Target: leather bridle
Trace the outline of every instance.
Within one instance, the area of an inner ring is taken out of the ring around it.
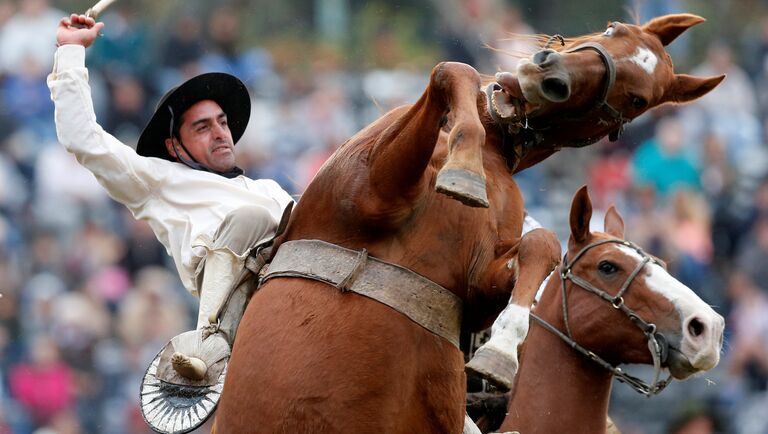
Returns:
[[[627,384],[643,395],[650,396],[660,393],[672,380],[671,374],[667,379],[660,380],[662,364],[666,362],[669,350],[668,342],[662,334],[656,332],[657,328],[655,324],[645,321],[633,310],[625,305],[623,297],[634,279],[648,263],[657,264],[659,263],[639,247],[628,241],[617,239],[608,239],[591,243],[579,251],[570,262],[565,256],[559,271],[561,280],[563,317],[566,330],[565,334],[533,313],[529,314],[534,321],[562,339],[567,344],[575,350],[592,360],[613,374],[619,381]],[[567,288],[568,279],[576,285],[598,296],[602,299],[610,303],[612,307],[623,312],[636,325],[641,329],[646,336],[648,343],[648,347],[653,357],[654,371],[654,377],[651,383],[647,383],[640,379],[625,373],[620,367],[612,365],[596,354],[580,345],[573,338],[568,320]],[[576,262],[588,251],[595,247],[609,243],[620,244],[633,249],[640,255],[642,259],[624,282],[616,295],[612,295],[573,273],[573,268]]]
[[[596,42],[586,42],[564,51],[565,53],[569,53],[586,50],[593,50],[599,55],[605,66],[607,75],[600,98],[594,107],[589,112],[596,110],[601,110],[610,117],[606,120],[600,117],[600,121],[604,123],[617,125],[616,129],[609,133],[609,141],[616,141],[623,132],[624,125],[632,120],[624,117],[622,112],[613,107],[607,100],[608,96],[614,85],[616,80],[616,68],[611,55],[602,45]]]
[[[616,82],[616,67],[612,57],[605,47],[596,42],[585,42],[562,52],[569,53],[586,50],[595,51],[600,57],[606,69],[606,75],[600,96],[595,105],[588,109],[570,113],[565,113],[558,115],[558,119],[573,123],[582,122],[597,112],[601,112],[597,121],[602,125],[615,126],[609,133],[609,140],[616,141],[623,132],[625,124],[629,123],[632,119],[624,116],[622,112],[611,105],[608,101],[608,97]],[[514,97],[512,101],[516,106],[516,115],[504,119],[499,113],[493,100],[493,93],[503,89],[500,84],[493,82],[486,86],[487,110],[491,118],[502,129],[502,140],[505,145],[512,142],[515,155],[519,160],[527,151],[536,147],[544,141],[544,132],[553,126],[538,125],[534,119],[529,120],[523,108],[523,102]],[[568,147],[582,147],[590,145],[600,140],[603,136],[597,136],[584,139],[555,144],[555,148]]]

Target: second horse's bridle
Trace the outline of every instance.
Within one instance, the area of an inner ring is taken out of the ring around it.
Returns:
[[[647,264],[658,262],[639,247],[628,241],[617,239],[609,239],[595,242],[584,247],[569,261],[565,256],[558,272],[561,279],[563,317],[566,330],[566,334],[559,330],[533,313],[530,314],[531,318],[546,329],[559,337],[572,348],[594,361],[614,375],[619,381],[627,384],[643,395],[650,396],[660,393],[671,381],[671,375],[666,379],[660,381],[661,366],[667,359],[669,348],[668,343],[664,336],[656,332],[656,325],[643,320],[635,311],[625,305],[623,297],[632,282]],[[649,349],[653,357],[654,371],[653,381],[649,384],[642,380],[626,373],[617,366],[612,365],[596,354],[580,345],[574,340],[569,326],[567,298],[567,280],[571,280],[576,285],[598,296],[611,304],[613,308],[620,310],[635,324],[641,329],[646,336]],[[641,256],[642,260],[629,275],[615,296],[608,293],[573,273],[572,269],[575,264],[586,252],[595,247],[609,243],[620,244],[633,249]]]

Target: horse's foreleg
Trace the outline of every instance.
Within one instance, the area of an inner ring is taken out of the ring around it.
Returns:
[[[557,265],[560,258],[560,244],[555,234],[548,230],[539,228],[525,234],[520,241],[517,258],[518,274],[509,304],[498,316],[491,329],[491,338],[477,350],[473,358],[467,365],[468,370],[477,374],[499,387],[509,389],[512,385],[518,366],[518,345],[522,343],[528,333],[530,308],[541,284]]]
[[[383,199],[414,199],[425,185],[424,174],[432,156],[443,124],[450,114],[452,127],[448,139],[449,152],[447,160],[438,175],[436,189],[471,206],[488,206],[482,162],[481,147],[485,140],[485,131],[477,112],[477,97],[480,87],[479,74],[470,65],[449,62],[439,64],[433,69],[427,89],[420,99],[407,111],[383,131],[375,144],[370,157],[370,183]]]
[[[473,68],[463,64],[449,64],[452,68],[453,75],[444,79],[450,82],[449,106],[453,113],[453,122],[448,141],[448,156],[444,165],[438,174],[436,182],[437,191],[456,199],[467,205],[475,207],[489,207],[486,190],[481,148],[485,142],[485,130],[481,122],[477,108],[477,97],[480,86],[480,76]]]

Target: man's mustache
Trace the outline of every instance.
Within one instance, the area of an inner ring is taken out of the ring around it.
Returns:
[[[234,147],[234,145],[231,141],[226,139],[221,139],[223,140],[218,140],[214,141],[212,145],[209,147],[209,151],[213,151],[217,148],[221,147],[222,145],[226,145],[229,147]]]

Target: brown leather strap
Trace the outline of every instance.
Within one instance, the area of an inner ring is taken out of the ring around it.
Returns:
[[[458,348],[462,309],[462,300],[451,292],[430,280],[403,267],[368,256],[366,251],[359,252],[318,240],[296,240],[283,243],[275,254],[262,280],[262,284],[269,279],[279,277],[296,277],[316,280],[363,295],[391,307],[433,333],[446,339]]]

